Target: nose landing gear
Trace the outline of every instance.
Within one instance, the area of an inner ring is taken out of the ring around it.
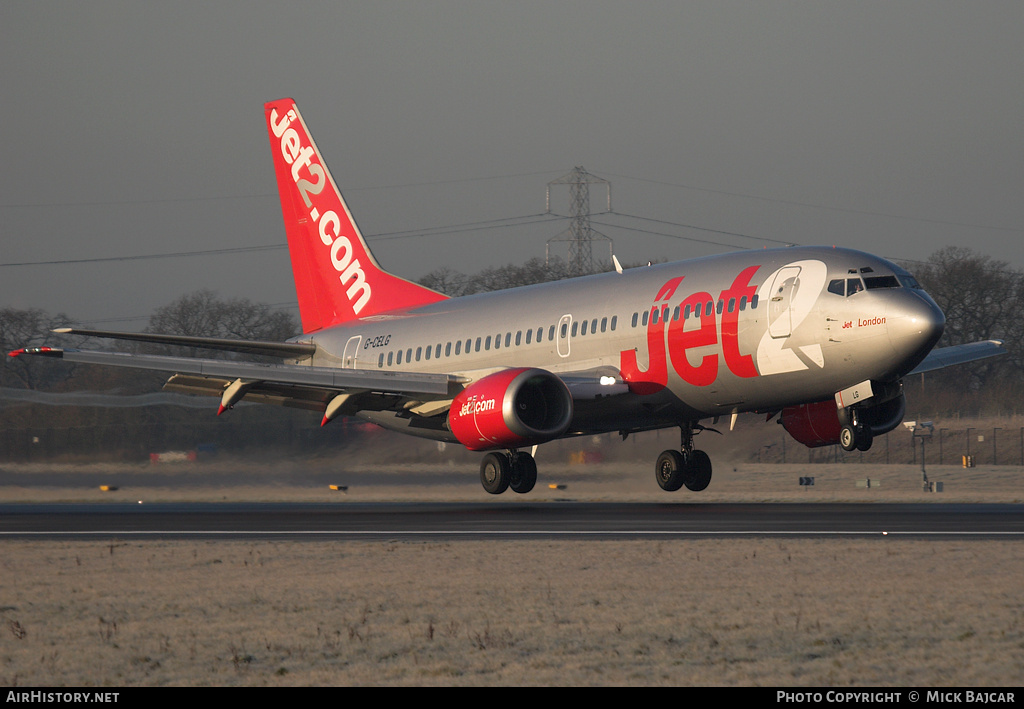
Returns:
[[[848,452],[855,450],[866,451],[870,449],[873,441],[873,433],[871,427],[864,422],[857,408],[853,407],[849,410],[848,421],[844,422],[840,430],[839,441],[841,447]]]

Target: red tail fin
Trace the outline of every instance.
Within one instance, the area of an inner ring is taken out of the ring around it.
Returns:
[[[303,328],[306,333],[357,318],[424,305],[446,299],[444,295],[383,271],[374,259],[296,106],[293,99],[281,99],[264,105]]]

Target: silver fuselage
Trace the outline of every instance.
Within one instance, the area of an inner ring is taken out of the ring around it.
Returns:
[[[894,382],[914,368],[934,346],[942,332],[945,317],[933,300],[893,263],[859,251],[824,247],[796,247],[720,255],[446,300],[403,313],[391,313],[354,321],[295,339],[316,344],[317,353],[302,364],[363,369],[453,373],[475,380],[506,367],[537,367],[562,375],[599,370],[627,380],[630,392],[578,403],[568,434],[645,430],[732,413],[778,410],[786,406],[832,398],[836,392],[863,381]],[[377,424],[442,440],[454,440],[446,430],[429,427],[417,432],[414,417],[379,412],[359,414]]]

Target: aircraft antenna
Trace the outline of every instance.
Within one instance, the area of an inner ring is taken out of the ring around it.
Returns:
[[[547,241],[546,248],[546,264],[549,260],[551,244],[557,242],[569,242],[568,263],[570,275],[575,276],[591,274],[598,270],[595,266],[592,246],[594,241],[603,240],[609,244],[609,255],[612,256],[612,239],[591,228],[590,220],[590,184],[605,185],[607,190],[607,204],[606,211],[611,212],[611,182],[588,173],[582,166],[577,166],[565,176],[547,183],[546,204],[546,213],[551,213],[551,190],[553,185],[569,184],[571,220],[569,228]]]

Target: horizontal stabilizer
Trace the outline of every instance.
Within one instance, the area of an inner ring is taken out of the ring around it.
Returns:
[[[230,351],[255,355],[260,355],[294,359],[303,359],[312,356],[316,350],[316,346],[310,343],[245,340],[236,340],[224,338],[202,337],[145,333],[132,333],[81,329],[64,327],[55,329],[53,333],[136,341],[157,344],[195,347]]]

